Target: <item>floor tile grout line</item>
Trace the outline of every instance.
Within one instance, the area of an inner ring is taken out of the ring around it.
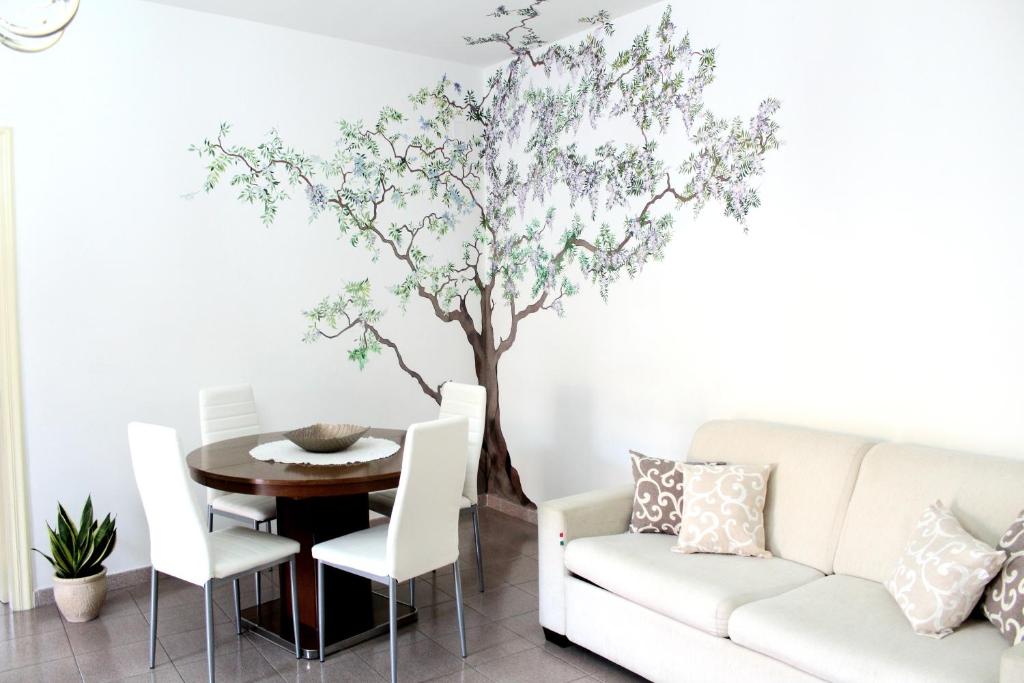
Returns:
[[[536,562],[536,558],[527,553],[533,549],[530,547],[514,555],[505,556],[506,552],[517,545],[522,545],[522,539],[516,524],[503,525],[511,529],[513,538],[509,543],[494,546],[493,552],[487,553],[490,568],[508,563],[529,563]],[[501,622],[514,619],[530,612],[503,613],[501,609],[487,614],[464,600],[465,606],[476,613],[480,617],[479,626],[492,624],[507,631],[511,637],[521,638],[529,644],[527,650],[543,648],[533,638],[524,637]],[[521,592],[536,601],[537,596],[524,589],[524,585],[535,582],[535,578],[519,578],[518,583],[506,578],[494,578],[484,573],[488,580],[488,593],[510,589],[515,589],[511,593]],[[423,607],[442,607],[454,600],[454,590],[442,588],[441,585],[454,579],[450,573],[439,577],[432,590],[437,592],[432,596],[441,599]],[[143,609],[143,602],[148,603],[148,595],[142,595],[139,589],[143,584],[127,586],[123,589],[128,593],[127,602],[135,608],[137,614],[148,620],[148,610]],[[463,572],[464,578],[467,573],[471,574],[464,582],[464,592],[471,600],[477,595],[476,584],[475,567],[465,566]],[[435,632],[430,634],[421,631],[419,635],[427,641],[437,645],[450,654],[458,655],[447,650],[441,642],[452,633],[446,626],[442,629],[445,633]],[[71,627],[61,619],[61,625],[79,676],[84,680],[84,675],[77,657],[78,653],[71,644]],[[285,674],[275,668],[267,655],[258,648],[253,648],[259,653],[261,660],[269,664],[279,678],[284,679]],[[372,650],[367,650],[356,653],[362,662],[369,665],[372,660]],[[175,660],[171,659],[168,653],[167,660],[171,665],[170,669],[183,678]],[[464,668],[487,678],[476,665],[464,664]],[[230,616],[228,607],[217,602],[217,607],[222,616]],[[572,662],[554,656],[576,670],[582,670]],[[497,530],[503,526],[499,524],[492,534],[486,534],[492,537],[505,535]],[[163,653],[167,654],[162,639],[157,639]],[[484,605],[487,599],[486,596],[475,602],[480,606]],[[378,679],[385,677],[371,667]],[[514,575],[519,573],[514,569],[508,573]],[[586,671],[581,671],[584,677],[588,675]],[[188,604],[188,596],[184,596],[186,600],[184,604]],[[454,614],[448,615],[453,620]],[[130,613],[130,607],[125,613]],[[494,659],[502,659],[505,657],[498,657]]]
[[[528,610],[519,614],[515,614],[504,616],[500,618],[494,618],[478,610],[470,605],[465,604],[465,595],[464,598],[464,606],[472,609],[483,617],[486,620],[482,624],[492,624],[497,625],[506,630],[514,637],[521,638],[531,646],[519,653],[513,653],[505,656],[506,657],[535,649],[545,652],[540,645],[535,644],[499,623],[501,621],[526,614],[533,610]],[[383,676],[373,668],[371,658],[373,650],[366,650],[364,655],[364,651],[356,651],[355,653],[360,660],[374,671],[378,676]],[[439,646],[445,651],[458,657],[449,651],[440,641],[438,637],[443,634],[436,634],[432,635],[419,630],[421,636]],[[535,598],[537,598],[518,586],[518,585],[502,579],[497,587],[498,589],[511,587]],[[589,674],[571,663],[560,658],[555,658],[574,669],[581,672],[581,677],[573,680],[580,680],[580,678],[587,678]],[[489,680],[492,680],[479,670],[476,666],[468,664],[463,665]],[[536,560],[524,555],[519,555],[506,560],[510,562],[521,558],[529,560]],[[527,579],[524,583],[528,583],[537,579]],[[444,589],[438,588],[443,593],[448,593]],[[438,603],[429,606],[436,606],[436,604],[444,604],[450,601],[445,601],[445,603]],[[494,661],[504,658],[498,656]],[[488,585],[493,585],[493,578]],[[450,596],[454,601],[454,596]]]
[[[160,641],[158,635],[157,641],[164,650],[168,657],[168,660],[171,666],[179,678],[183,682],[185,679],[185,677],[177,667],[177,664],[173,658],[171,658],[169,653],[167,653],[166,649]]]
[[[185,680],[185,677],[178,668],[176,662],[170,656],[167,652],[166,648],[160,638],[159,631],[158,629],[157,644],[164,652],[167,657],[169,663],[175,672],[178,677],[183,681]],[[140,606],[137,597],[129,590],[129,595],[135,603],[137,610],[142,614],[143,618],[147,621],[147,626],[151,615],[147,615],[149,605],[147,605],[147,611],[143,610],[142,606]],[[220,606],[215,604],[215,607],[219,609],[223,612],[223,610]],[[152,671],[156,669],[151,670],[147,668],[147,671]],[[148,635],[146,641],[148,644]],[[83,683],[84,683],[84,674],[83,676]],[[169,634],[172,635],[179,635],[177,634]],[[277,673],[275,668],[274,670],[276,674]],[[139,585],[144,585],[140,583]]]
[[[578,666],[564,657],[559,656],[557,652],[553,651],[549,652],[547,650],[543,650],[552,656],[558,659],[564,663],[569,665],[578,670],[582,671],[586,677],[592,677],[596,678],[596,675],[592,674],[588,672],[584,671]],[[568,650],[571,648],[566,648],[564,649]],[[540,646],[542,649],[544,648]]]
[[[501,619],[494,619],[470,606],[464,604],[464,607],[469,607],[483,616],[486,620],[482,625],[496,625],[506,630],[514,637],[522,637],[498,623],[505,618],[511,618],[518,615],[511,615],[508,617],[504,617]],[[495,680],[487,676],[475,666],[467,663],[458,655],[451,653],[462,661],[465,667],[473,671],[489,681]],[[441,634],[436,634],[433,636],[427,633],[420,632],[425,638],[433,642],[447,652],[450,652],[439,640],[436,636]],[[539,646],[530,643],[531,647],[527,648],[519,653],[514,653],[505,656],[512,656],[516,654],[521,654],[532,649],[540,649]],[[498,588],[514,585],[506,581],[502,580]],[[473,653],[468,650],[468,644],[467,646],[467,658],[473,654]],[[446,676],[439,676],[432,680],[437,680]],[[498,657],[493,660],[502,659],[502,657]],[[471,627],[467,627],[468,631]],[[572,667],[575,668],[578,670],[578,667]],[[525,642],[529,642],[524,639]],[[465,598],[463,602],[465,603]]]
[[[9,674],[13,672],[21,671],[29,668],[41,666],[55,662],[61,661],[67,659],[73,659],[73,656],[69,656],[65,657],[59,657],[54,659],[31,663],[0,671],[0,674]],[[78,669],[76,661],[76,670]],[[81,676],[80,670],[79,672],[80,678]]]
[[[263,655],[263,652],[250,641],[248,641],[252,647],[251,648],[270,668],[284,682],[284,677],[267,657]],[[250,631],[247,627],[242,633],[238,635],[239,640],[244,639],[245,634]]]
[[[78,661],[77,655],[71,642],[70,636],[68,632],[67,626],[62,615],[58,612],[58,617],[60,620],[68,645],[72,657],[79,675],[79,679],[84,683],[84,674],[82,671]]]
[[[36,667],[68,659],[74,659],[73,653],[71,656],[59,657],[52,659],[34,662],[11,668],[0,670],[0,674],[8,674],[14,672],[21,671],[29,668]],[[81,673],[78,667],[76,659],[75,664],[81,678]]]
[[[74,651],[74,647],[71,647],[72,651],[72,656],[74,660],[76,668],[78,671],[79,677],[82,683],[85,683],[85,677],[78,660],[77,655]],[[69,646],[70,644],[70,638],[69,640]]]

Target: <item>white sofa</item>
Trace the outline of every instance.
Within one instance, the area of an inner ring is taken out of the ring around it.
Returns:
[[[984,618],[973,618],[942,640],[916,635],[882,583],[894,567],[915,522],[928,504],[941,498],[969,532],[993,546],[1024,506],[1024,461],[994,458],[755,422],[721,421],[706,423],[695,433],[688,459],[773,464],[766,505],[766,540],[773,559],[670,552],[675,536],[626,533],[632,506],[632,484],[546,502],[539,509],[540,621],[550,642],[576,643],[654,681],[765,681],[1024,682],[1024,645],[1013,647]]]

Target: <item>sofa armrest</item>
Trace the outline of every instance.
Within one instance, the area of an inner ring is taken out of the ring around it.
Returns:
[[[1002,655],[1000,669],[1000,683],[1024,683],[1024,643],[1021,643],[1005,650]]]
[[[565,634],[565,579],[567,575],[564,560],[565,547],[572,539],[621,533],[627,530],[631,515],[634,485],[611,489],[599,490],[554,500],[543,503],[538,510],[538,580],[540,600],[539,619],[543,627],[559,634]]]

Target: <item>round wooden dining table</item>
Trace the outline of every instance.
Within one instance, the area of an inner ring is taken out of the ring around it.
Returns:
[[[235,438],[205,445],[189,453],[186,460],[192,479],[205,486],[228,492],[274,496],[277,501],[277,534],[299,541],[301,549],[296,561],[300,632],[298,636],[304,657],[317,658],[318,631],[316,607],[316,566],[310,550],[315,544],[369,527],[368,493],[373,491],[393,488],[398,485],[402,465],[404,430],[371,429],[367,435],[394,441],[401,446],[393,456],[368,462],[348,465],[299,465],[256,460],[249,452],[258,445],[283,439],[279,432]],[[325,566],[324,589],[325,613],[329,615],[326,639],[328,654],[348,647],[388,631],[388,608],[386,596],[375,593],[368,579]],[[280,597],[243,610],[242,617],[249,629],[291,650],[295,643],[292,623],[289,566],[285,564],[279,566]],[[416,620],[414,606],[399,603],[399,626]]]

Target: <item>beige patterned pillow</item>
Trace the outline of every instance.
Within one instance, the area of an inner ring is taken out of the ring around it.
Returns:
[[[984,615],[998,628],[1012,646],[1024,642],[1024,510],[1014,522],[1000,540],[999,547],[1008,554],[1008,558],[999,574],[987,588],[983,608]]]
[[[916,633],[936,638],[946,637],[970,615],[989,581],[1000,570],[1007,553],[994,549],[967,533],[948,509],[937,502],[928,507],[917,523],[903,554],[885,587],[895,599]]]
[[[683,493],[683,476],[676,461],[648,457],[630,450],[631,461],[635,484],[635,490],[629,531],[635,533],[655,533],[678,534]]]
[[[765,550],[764,509],[770,466],[717,464],[711,465],[679,464],[684,479],[681,521],[677,544],[671,549],[676,552],[732,554],[756,557],[771,557],[771,553]]]

